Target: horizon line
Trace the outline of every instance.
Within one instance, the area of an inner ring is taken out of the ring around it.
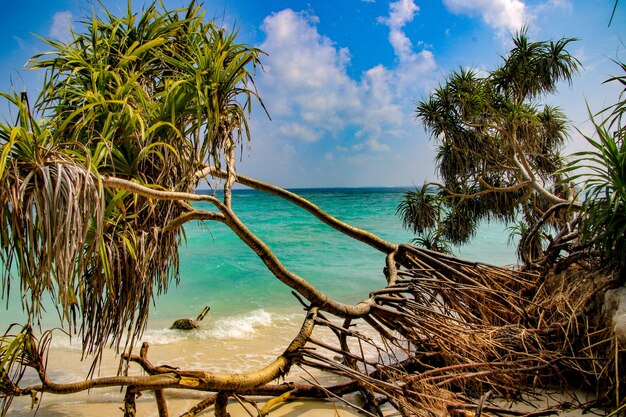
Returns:
[[[307,186],[285,187],[279,187],[288,190],[320,190],[343,189],[383,189],[406,188],[415,188],[415,185],[382,186],[372,185],[374,186]],[[217,189],[205,186],[196,188],[196,191],[223,191],[223,188],[217,188]],[[256,190],[253,188],[244,186],[240,186],[232,189],[232,191],[237,191]]]

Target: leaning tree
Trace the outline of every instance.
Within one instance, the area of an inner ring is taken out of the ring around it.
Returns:
[[[553,231],[561,232],[555,241],[567,234],[575,217],[570,209],[579,207],[574,191],[560,172],[564,165],[560,150],[566,140],[568,123],[564,115],[557,107],[540,104],[537,100],[556,91],[559,82],[570,82],[580,63],[565,48],[576,39],[566,38],[555,41],[531,42],[524,29],[513,37],[514,46],[496,69],[485,74],[476,70],[464,69],[454,72],[426,99],[417,104],[416,115],[437,144],[436,153],[438,175],[443,183],[430,182],[407,194],[397,209],[405,226],[422,235],[420,242],[441,248],[448,244],[464,244],[474,236],[478,224],[484,220],[497,220],[516,224],[520,235],[519,256],[526,264],[536,262],[544,255],[541,236]]]
[[[136,397],[144,391],[154,391],[160,417],[168,416],[167,392],[184,390],[206,392],[207,398],[183,414],[191,417],[212,406],[216,416],[226,416],[229,399],[265,398],[255,413],[264,415],[289,398],[340,398],[355,391],[363,397],[362,413],[381,415],[384,404],[406,416],[469,412],[519,415],[516,411],[489,403],[488,396],[513,398],[542,383],[558,381],[561,376],[582,375],[588,387],[598,389],[600,401],[618,397],[626,385],[617,353],[605,364],[603,353],[616,347],[606,328],[583,317],[594,294],[587,281],[575,281],[565,301],[576,309],[564,309],[537,275],[465,261],[425,249],[392,243],[340,221],[298,195],[235,172],[237,149],[250,139],[247,120],[253,102],[263,106],[254,86],[254,73],[263,52],[236,42],[235,35],[206,20],[194,1],[188,7],[170,12],[154,4],[139,13],[118,17],[105,10],[84,23],[84,33],[74,32],[69,44],[47,41],[53,52],[35,56],[29,66],[46,71],[41,96],[31,108],[27,96],[2,94],[16,109],[16,121],[0,124],[0,253],[5,269],[2,275],[3,298],[12,282],[18,284],[29,324],[10,328],[0,340],[0,398],[5,416],[14,397],[28,396],[35,400],[45,393],[68,394],[111,386],[125,388],[123,415],[137,415]],[[184,236],[182,226],[191,221],[222,222],[256,253],[273,275],[292,290],[306,311],[300,331],[281,355],[256,372],[231,374],[153,364],[148,357],[149,345],[132,350],[144,331],[152,298],[178,279],[178,248]],[[353,305],[335,300],[286,267],[234,212],[231,189],[235,182],[294,203],[329,226],[380,251],[384,266],[380,288]],[[83,382],[57,381],[46,371],[51,333],[36,335],[30,324],[42,314],[42,298],[48,293],[56,299],[63,327],[80,337],[84,353],[99,356],[108,345],[121,350],[125,365],[117,376],[95,377],[91,372]],[[335,385],[275,381],[296,366],[334,373],[345,378]],[[194,193],[198,182],[210,177],[224,186],[221,196]],[[552,196],[530,168],[525,168],[531,189]],[[41,380],[35,385],[25,385],[23,377],[28,368]],[[516,156],[520,166],[543,163],[537,158]],[[332,336],[329,340],[318,337],[320,328]],[[536,125],[515,126],[522,134]],[[213,209],[200,209],[196,202],[207,202]],[[577,337],[592,327],[596,330],[586,338]],[[490,188],[505,186],[487,182]]]

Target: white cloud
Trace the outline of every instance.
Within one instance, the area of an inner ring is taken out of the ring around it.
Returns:
[[[52,24],[49,31],[48,35],[53,39],[61,42],[68,43],[71,39],[71,25],[73,18],[72,12],[67,11],[61,11],[63,12],[58,12],[53,15]]]
[[[421,9],[411,0],[399,0],[390,4],[390,13],[388,17],[379,17],[378,21],[387,25],[393,29],[400,29],[408,23],[412,21],[415,15]]]
[[[526,6],[523,1],[519,0],[444,0],[446,7],[454,13],[472,16],[479,15],[485,23],[495,29],[507,31],[517,31],[525,24],[529,22],[530,18]]]
[[[367,142],[367,147],[368,145],[369,149],[375,152],[388,152],[392,149],[386,144],[381,143],[377,140],[375,139],[371,139]]]
[[[279,173],[289,181],[297,178],[288,172],[304,172],[315,173],[314,181],[336,184],[340,181],[354,181],[352,185],[383,184],[399,184],[400,179],[392,180],[385,176],[398,177],[400,172],[406,171],[402,177],[409,183],[416,168],[431,171],[430,166],[415,164],[406,150],[418,148],[415,132],[417,128],[412,113],[415,100],[428,90],[436,76],[434,72],[436,66],[434,56],[421,42],[418,50],[403,31],[403,27],[414,18],[419,9],[411,0],[401,0],[390,4],[389,16],[377,19],[389,27],[389,41],[397,58],[394,66],[377,65],[355,77],[348,76],[351,57],[350,51],[318,32],[316,16],[286,9],[265,18],[262,27],[266,37],[260,48],[269,54],[263,61],[264,71],[259,74],[257,86],[273,120],[255,119],[252,148],[253,160],[244,161],[243,172],[271,180]],[[385,158],[396,158],[396,153],[401,153],[407,165],[396,164],[379,173],[366,168],[376,160],[376,166],[385,166]],[[345,165],[362,166],[365,171],[339,172]],[[288,143],[297,154],[289,155],[284,148],[283,143]],[[263,155],[271,155],[270,167],[261,159]],[[303,182],[286,185],[307,186],[316,184]],[[288,166],[291,155],[293,160],[292,167]]]
[[[400,0],[390,4],[390,14],[386,17],[379,17],[378,21],[388,26],[390,30],[389,37],[390,42],[396,54],[401,61],[406,59],[411,56],[413,47],[411,41],[402,30],[405,25],[413,20],[415,15],[421,9],[411,0]]]
[[[568,12],[573,12],[573,6],[571,0],[548,0],[544,3],[541,3],[536,7],[540,10],[545,11],[551,9],[559,9],[564,10]]]
[[[269,54],[264,63],[265,72],[260,76],[259,88],[262,96],[272,98],[266,101],[271,115],[280,124],[289,119],[298,118],[322,131],[329,133],[343,129],[351,109],[358,106],[357,85],[347,76],[346,67],[350,59],[349,51],[344,48],[336,48],[331,40],[319,34],[313,20],[307,16],[288,9],[265,18],[262,28],[268,36],[260,47]]]
[[[309,127],[295,122],[287,123],[282,125],[278,130],[279,133],[282,137],[301,140],[307,142],[314,142],[320,139],[321,136],[320,133],[316,132]]]
[[[389,35],[389,41],[393,48],[399,63],[398,67],[393,70],[392,75],[395,79],[396,89],[409,92],[416,92],[415,86],[423,87],[423,85],[420,81],[424,74],[433,71],[436,67],[435,58],[432,52],[428,50],[423,42],[416,43],[423,48],[420,52],[416,52],[413,44],[402,29],[405,25],[413,20],[415,16],[420,10],[413,0],[399,0],[390,4],[390,14],[386,17],[379,17],[378,21],[388,26],[390,30]]]

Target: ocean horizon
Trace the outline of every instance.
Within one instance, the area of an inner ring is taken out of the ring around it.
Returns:
[[[179,317],[194,317],[207,305],[212,307],[208,317],[230,317],[258,311],[297,311],[301,306],[291,294],[291,290],[275,278],[251,249],[238,239],[224,224],[194,221],[185,225],[185,239],[180,248],[180,278],[177,285],[171,285],[167,293],[155,297],[155,303],[151,308],[149,328],[160,328]],[[233,208],[242,221],[269,246],[284,265],[333,297],[345,302],[357,302],[367,297],[370,291],[384,286],[384,254],[327,226],[302,209],[280,198],[255,190],[246,188],[233,190]],[[414,235],[403,228],[400,220],[396,215],[396,208],[404,193],[413,187],[317,187],[289,189],[342,221],[373,233],[393,243],[410,243]],[[466,259],[499,265],[516,264],[515,247],[509,243],[508,232],[502,222],[482,223],[476,236],[468,245],[453,248],[455,255]],[[19,298],[15,292],[18,286],[15,281],[9,307],[0,320],[0,324],[6,325],[22,320]],[[49,311],[42,321],[43,328],[59,326],[55,311]],[[197,192],[205,194],[222,192],[205,189]],[[198,203],[199,207],[209,209],[213,207],[208,203]]]

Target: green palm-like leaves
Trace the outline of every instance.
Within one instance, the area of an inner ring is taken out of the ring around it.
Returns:
[[[20,327],[14,324],[0,337],[0,415],[6,416],[12,400],[15,396],[20,395],[19,383],[24,375],[26,367],[35,368],[38,372],[42,363],[45,363],[44,354],[48,347],[51,340],[51,331],[44,332],[38,341],[34,336],[32,328],[28,325],[24,326],[16,333],[12,333],[13,329]]]
[[[191,192],[196,187],[196,171],[206,164],[218,165],[223,158],[243,137],[249,138],[247,122],[252,99],[258,99],[252,76],[261,51],[235,42],[236,38],[206,19],[194,1],[186,8],[167,12],[153,3],[138,14],[128,13],[120,18],[105,10],[85,22],[85,33],[74,33],[70,44],[44,40],[53,50],[33,57],[29,67],[47,72],[42,92],[32,112],[23,97],[7,97],[20,110],[17,124],[0,125],[0,220],[2,224],[0,252],[7,267],[2,283],[10,283],[10,266],[18,272],[30,319],[38,317],[42,294],[51,293],[68,323],[79,326],[86,352],[97,352],[108,343],[118,346],[126,334],[130,342],[145,327],[149,305],[155,293],[166,291],[171,280],[178,277],[178,247],[182,237],[180,229],[164,231],[165,227],[184,210],[176,201],[157,201],[102,187],[101,176],[115,176],[155,188]]]
[[[514,47],[505,58],[505,64],[492,73],[494,83],[499,90],[517,103],[527,99],[533,99],[548,93],[555,93],[560,80],[570,82],[577,70],[579,63],[565,48],[576,38],[562,38],[557,41],[541,42],[531,42],[527,36],[527,29],[525,28],[513,38]]]
[[[448,241],[442,239],[441,235],[439,235],[435,230],[431,230],[421,234],[414,238],[411,242],[418,246],[424,247],[424,248],[442,253],[450,254],[452,253],[452,249]]]
[[[438,216],[440,212],[441,196],[434,193],[427,185],[410,192],[404,193],[404,197],[397,207],[396,213],[402,219],[404,227],[411,230],[414,233],[421,233],[436,226],[438,221]]]
[[[584,200],[581,232],[583,240],[592,244],[603,252],[605,259],[626,271],[626,150],[625,131],[621,121],[625,107],[624,92],[622,92],[621,100],[600,113],[605,115],[602,122],[595,121],[598,116],[591,116],[595,132],[593,136],[583,135],[593,149],[575,154],[575,158],[563,172],[572,172],[582,167],[585,171],[572,175],[569,180],[581,183]],[[612,78],[608,81],[618,81],[626,86],[626,76]],[[621,64],[621,69],[626,71],[626,65]]]
[[[403,199],[398,205],[396,213],[403,221],[403,226],[418,235],[413,241],[416,244],[425,248],[450,254],[451,250],[448,240],[444,236],[444,232],[440,226],[443,224],[442,217],[448,214],[442,208],[444,201],[442,194],[427,184],[412,191],[406,192]]]
[[[443,181],[440,192],[442,203],[438,205],[443,214],[433,215],[431,206],[426,204],[406,205],[409,200],[421,201],[408,194],[397,210],[406,228],[421,233],[432,227],[444,238],[455,244],[466,243],[473,235],[478,221],[496,219],[510,222],[522,215],[526,219],[539,218],[549,204],[541,193],[531,191],[529,175],[517,167],[520,160],[540,184],[558,196],[565,192],[556,185],[561,178],[556,172],[563,166],[559,151],[567,137],[568,123],[563,113],[554,106],[541,106],[534,102],[537,97],[554,92],[559,81],[569,81],[578,68],[578,61],[567,52],[566,46],[575,39],[562,39],[556,42],[530,42],[524,30],[514,37],[514,47],[505,58],[501,66],[484,76],[473,70],[461,69],[452,73],[427,99],[417,103],[416,116],[437,144],[436,164],[439,176]],[[440,219],[441,224],[428,226],[433,217]]]

